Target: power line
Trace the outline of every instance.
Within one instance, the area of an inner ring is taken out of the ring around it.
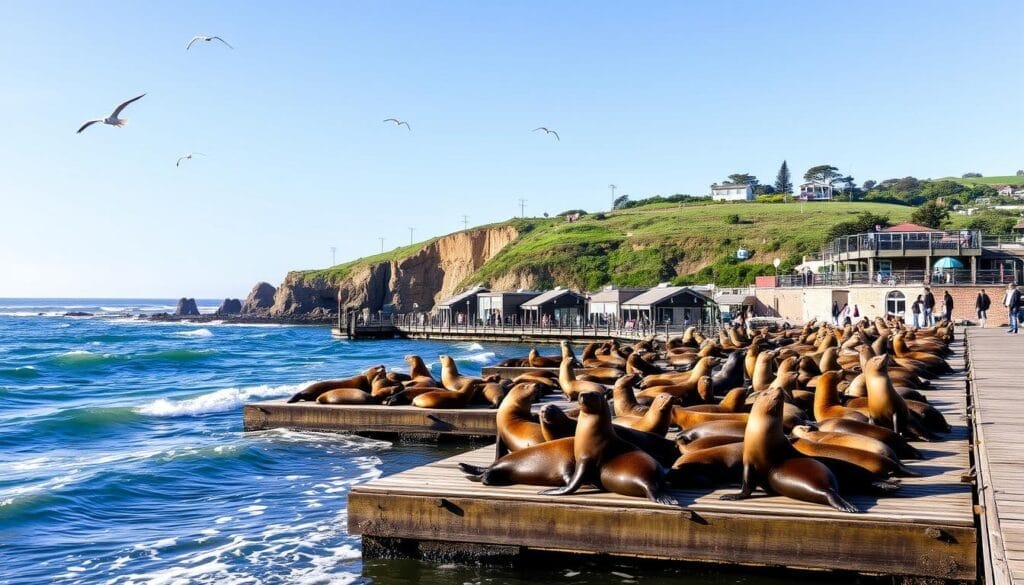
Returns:
[[[384,251],[384,243],[385,239],[384,237],[380,237],[378,238],[380,242],[381,252],[382,254]]]
[[[409,227],[410,237],[410,245],[414,244],[413,243],[413,235],[415,228],[411,227]]]
[[[521,209],[521,217],[524,218],[525,216],[525,204],[528,200],[521,198],[519,199],[518,199]]]
[[[464,230],[467,230],[468,228],[468,216],[463,214],[462,219],[463,217],[462,221],[464,225]]]

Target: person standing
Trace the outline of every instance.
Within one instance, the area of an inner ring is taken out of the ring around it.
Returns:
[[[928,327],[934,324],[933,315],[935,304],[935,300],[934,296],[931,292],[929,287],[924,288],[925,293],[923,299],[923,326]]]
[[[832,306],[831,312],[832,320],[833,325],[839,326],[839,319],[840,309],[837,300],[834,300]]]
[[[1008,310],[1009,324],[1010,328],[1006,333],[1018,334],[1018,313],[1020,309],[1021,299],[1020,293],[1015,284],[1011,283],[1004,298],[1004,304]]]
[[[987,320],[987,313],[991,303],[991,300],[983,288],[976,298],[976,307],[977,317],[982,328],[984,328]]]
[[[913,326],[915,329],[920,327],[920,320],[923,304],[922,296],[918,295],[916,299],[912,304],[911,309],[913,320]]]
[[[952,324],[952,316],[954,306],[954,302],[953,298],[948,290],[944,294],[943,300],[944,312],[944,319]]]

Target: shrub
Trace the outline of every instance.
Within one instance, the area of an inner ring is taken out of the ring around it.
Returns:
[[[725,217],[725,223],[732,225],[739,224],[740,218],[738,214],[730,214]]]

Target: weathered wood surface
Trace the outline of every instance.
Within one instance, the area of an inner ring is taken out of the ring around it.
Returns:
[[[973,581],[976,576],[977,542],[970,485],[960,480],[970,467],[962,352],[958,343],[958,356],[950,361],[958,373],[938,381],[928,393],[929,400],[944,413],[954,429],[943,442],[917,444],[927,459],[907,464],[921,472],[924,477],[903,479],[903,488],[896,497],[850,497],[862,514],[844,514],[826,507],[775,496],[762,496],[738,502],[720,500],[721,495],[737,488],[674,491],[679,506],[666,506],[639,499],[587,490],[568,496],[542,496],[534,486],[493,487],[468,481],[456,466],[460,461],[484,466],[493,459],[493,448],[483,448],[354,487],[349,497],[349,532],[369,537],[509,546],[530,549],[812,569],[826,569]]]
[[[243,430],[250,431],[283,428],[324,431],[408,434],[432,436],[443,435],[493,437],[496,433],[496,408],[478,407],[455,409],[427,409],[410,406],[358,405],[325,405],[309,402],[286,403],[285,399],[247,404],[243,411]],[[555,403],[567,409],[573,406],[560,395],[552,395],[544,398],[532,408],[537,412],[544,404]]]
[[[1005,329],[998,328],[971,328],[968,333],[969,354],[975,437],[975,456],[979,502],[984,509],[981,538],[987,583],[999,585],[1024,582],[1024,449],[1020,446],[1024,432],[1024,388],[1021,358],[1024,354],[1024,336],[1006,334]]]

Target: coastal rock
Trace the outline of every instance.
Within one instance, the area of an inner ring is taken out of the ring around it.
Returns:
[[[194,298],[182,298],[178,301],[174,316],[199,316],[200,314],[196,302]]]
[[[337,313],[339,302],[344,310],[367,309],[372,312],[380,310],[386,305],[393,305],[395,312],[428,311],[437,303],[460,290],[464,281],[518,237],[518,231],[513,226],[499,226],[494,228],[476,229],[452,234],[427,243],[420,250],[404,258],[367,265],[358,265],[343,277],[325,271],[289,273],[276,292],[269,314],[273,318],[292,319],[299,315],[322,315],[322,321],[330,321]],[[527,286],[535,280],[530,276],[522,275],[515,279],[516,288]]]
[[[277,290],[271,284],[264,282],[259,282],[252,289],[242,307],[241,312],[246,315],[266,313],[274,306],[274,301]]]
[[[223,316],[238,315],[242,313],[242,302],[238,299],[225,298],[215,313],[218,316]]]

